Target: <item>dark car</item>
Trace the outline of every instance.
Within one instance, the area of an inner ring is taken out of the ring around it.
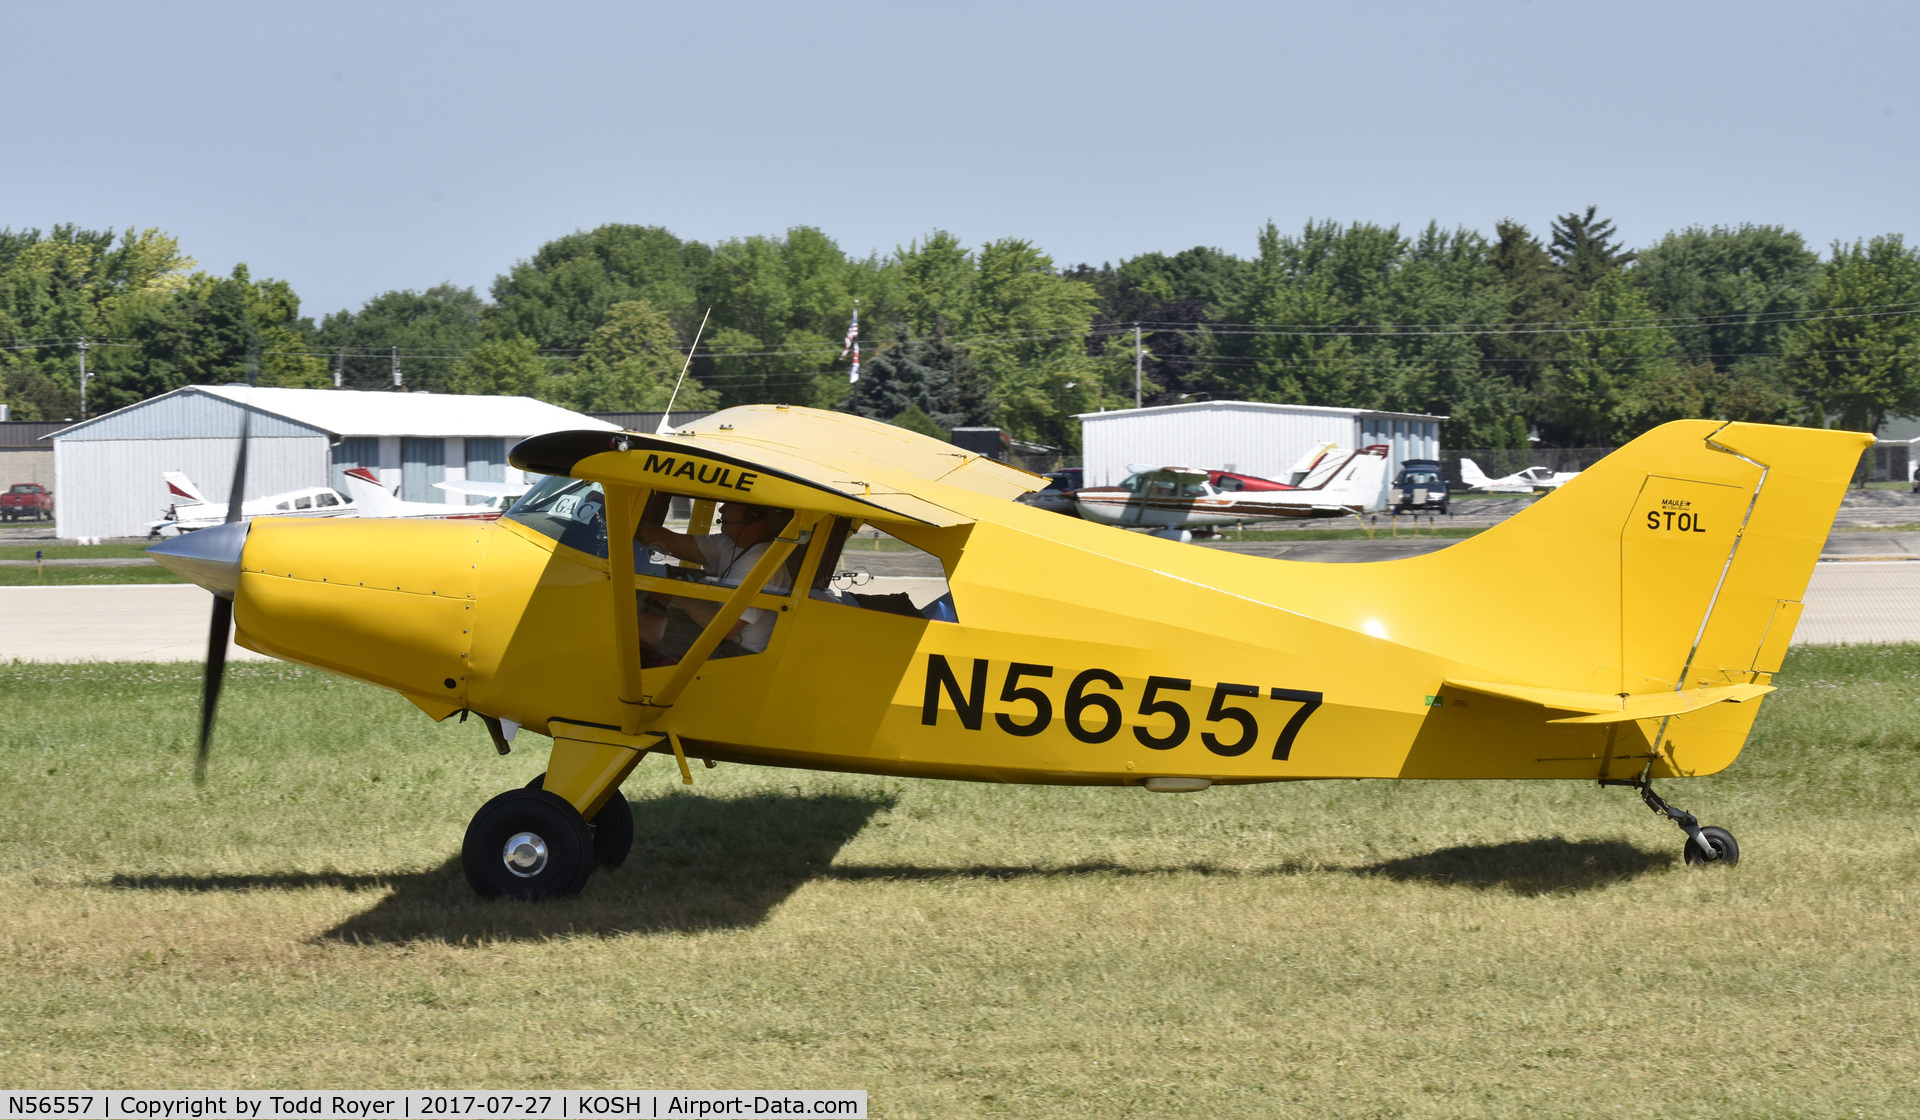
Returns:
[[[1047,510],[1075,517],[1080,516],[1072,498],[1072,491],[1079,489],[1083,483],[1083,468],[1068,468],[1046,474],[1049,484],[1043,489],[1020,496],[1019,501]]]
[[[1448,492],[1440,461],[1435,460],[1405,460],[1392,483],[1394,512],[1425,512],[1445,514],[1449,512]]]

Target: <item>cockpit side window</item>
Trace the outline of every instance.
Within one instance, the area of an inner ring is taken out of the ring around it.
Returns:
[[[873,525],[856,527],[845,518],[836,518],[825,545],[810,591],[810,598],[845,606],[935,621],[958,622],[958,618],[944,564],[939,557]]]
[[[718,505],[699,499],[688,506],[666,492],[654,492],[638,519],[634,556],[642,653],[650,665],[678,662],[713,621],[731,589],[741,586],[795,515],[793,510],[734,501]],[[780,612],[763,606],[749,606],[710,655],[717,659],[765,652],[780,619]],[[797,547],[759,590],[759,594],[780,597],[791,596],[807,551]],[[669,518],[685,509],[686,519]]]

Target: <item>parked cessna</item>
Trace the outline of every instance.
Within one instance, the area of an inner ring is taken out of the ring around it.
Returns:
[[[527,490],[526,486],[502,482],[454,481],[435,483],[436,487],[452,494],[485,496],[487,501],[476,504],[419,502],[403,500],[388,491],[372,471],[364,466],[344,471],[347,487],[362,517],[405,518],[450,518],[491,520],[497,518]]]
[[[229,520],[227,503],[212,503],[185,474],[180,472],[162,472],[171,498],[175,499],[162,518],[148,524],[149,536],[167,537],[215,526]],[[260,516],[299,517],[353,517],[359,513],[354,504],[328,487],[309,487],[244,501],[237,520]]]
[[[1529,494],[1539,490],[1555,490],[1576,477],[1579,472],[1555,472],[1546,467],[1534,466],[1498,479],[1489,478],[1472,459],[1462,458],[1460,462],[1462,479],[1469,489],[1495,493],[1510,493]]]
[[[1383,483],[1388,464],[1388,445],[1375,445],[1349,453],[1329,445],[1307,455],[1291,472],[1297,482],[1285,484],[1249,476],[1181,467],[1139,467],[1119,486],[1083,488],[1072,495],[1082,518],[1099,524],[1153,529],[1156,535],[1186,540],[1192,529],[1263,520],[1322,518],[1354,515],[1383,509]]]

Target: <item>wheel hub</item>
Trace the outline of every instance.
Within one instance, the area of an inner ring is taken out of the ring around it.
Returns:
[[[508,871],[519,878],[532,878],[544,870],[549,861],[549,849],[545,840],[537,834],[530,832],[519,832],[510,837],[503,846],[502,859]]]

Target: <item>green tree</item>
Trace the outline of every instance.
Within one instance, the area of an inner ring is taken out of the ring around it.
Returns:
[[[20,418],[60,418],[79,415],[77,344],[80,337],[123,337],[138,323],[164,311],[169,299],[186,285],[194,262],[180,251],[176,240],[158,230],[94,231],[63,224],[48,231],[0,229],[0,347],[0,396]],[[89,390],[90,411],[101,411],[95,392],[107,391],[109,401],[118,400],[112,385],[122,372],[141,363],[136,347],[116,342],[96,347],[89,355],[89,371],[102,375]]]
[[[896,252],[889,306],[891,321],[904,322],[915,336],[927,337],[946,326],[965,331],[972,307],[975,266],[972,256],[952,233],[936,229],[923,241],[916,241]]]
[[[1519,223],[1505,219],[1496,225],[1496,240],[1489,254],[1489,263],[1503,284],[1507,299],[1503,331],[1486,336],[1483,345],[1488,368],[1528,395],[1534,394],[1548,370],[1565,355],[1565,335],[1557,332],[1572,316],[1573,288],[1540,241]]]
[[[1590,205],[1583,214],[1576,211],[1558,217],[1552,224],[1550,254],[1555,265],[1562,271],[1575,291],[1585,292],[1594,287],[1602,277],[1633,262],[1637,256],[1618,244],[1612,220],[1597,218],[1597,206]]]
[[[553,368],[562,364],[557,359],[541,355],[535,341],[522,335],[509,338],[492,338],[481,341],[454,362],[446,378],[445,391],[459,394],[525,396],[550,400],[565,397],[564,378]]]
[[[115,335],[133,340],[135,344],[105,351],[94,393],[95,411],[120,407],[190,384],[252,383],[280,387],[319,387],[330,383],[324,362],[308,353],[313,324],[299,315],[299,299],[287,282],[273,279],[254,280],[243,262],[224,278],[196,272],[177,290],[128,298],[116,307],[111,323]]]
[[[566,376],[557,390],[572,407],[582,411],[654,411],[667,409],[670,399],[676,409],[704,409],[714,406],[718,397],[690,376],[673,396],[684,360],[681,344],[667,315],[644,301],[625,301],[612,306],[603,325],[594,333],[571,373]]]
[[[888,420],[894,426],[945,441],[951,441],[951,430],[940,424],[919,407],[910,405]]]
[[[1901,235],[1891,234],[1846,246],[1836,241],[1820,282],[1809,302],[1816,315],[1796,327],[1786,343],[1786,371],[1791,385],[1805,405],[1810,423],[1873,433],[1888,415],[1920,414],[1920,324],[1911,308],[1920,301],[1920,254],[1905,245]]]
[[[975,272],[964,316],[958,328],[968,339],[967,348],[991,383],[1002,423],[1018,436],[1053,446],[1078,448],[1080,427],[1072,418],[1075,413],[1093,411],[1108,402],[1107,382],[1115,373],[1113,360],[1088,357],[1085,342],[1098,296],[1090,285],[1057,274],[1050,257],[1026,240],[1009,238],[983,244],[975,258]]]
[[[846,366],[839,357],[844,329],[857,299],[871,309],[883,285],[877,260],[851,261],[832,240],[813,227],[793,227],[781,238],[753,236],[716,245],[699,290],[701,302],[714,310],[707,359],[697,364],[702,376],[727,404],[758,402],[832,407],[844,397]]]
[[[1656,244],[1640,251],[1631,275],[1656,314],[1675,320],[1667,326],[1689,361],[1727,370],[1742,358],[1780,354],[1794,314],[1805,309],[1822,276],[1819,259],[1798,234],[1778,226],[1744,225],[1737,227],[1692,227],[1668,234]]]
[[[1571,335],[1567,365],[1551,377],[1549,399],[1560,434],[1572,445],[1603,446],[1618,444],[1666,420],[1703,415],[1708,405],[1711,367],[1687,367],[1672,336],[1658,325],[1632,325],[1651,316],[1644,297],[1617,269],[1598,278],[1574,324],[1582,329]]]
[[[323,318],[314,341],[330,368],[335,361],[343,365],[343,387],[358,389],[384,389],[392,387],[392,349],[398,347],[404,389],[436,392],[449,390],[456,362],[482,341],[483,302],[474,290],[445,283],[423,291],[390,291],[368,299],[358,312],[339,311]]]
[[[1237,302],[1251,272],[1251,264],[1215,248],[1197,247],[1174,254],[1148,253],[1097,270],[1083,264],[1065,275],[1090,284],[1100,297],[1087,346],[1090,354],[1105,356],[1116,341],[1122,366],[1130,364],[1133,325],[1142,323],[1141,340],[1148,376],[1143,377],[1143,404],[1175,404],[1206,388],[1195,329],[1213,320],[1219,309]],[[1123,398],[1130,378],[1123,368],[1121,381],[1113,387]]]
[[[1482,324],[1503,320],[1509,296],[1489,258],[1489,245],[1479,234],[1430,225],[1411,240],[1392,227],[1309,222],[1299,237],[1284,237],[1270,221],[1259,238],[1260,251],[1239,301],[1222,312],[1236,326],[1204,333],[1202,343],[1209,363],[1204,384],[1216,397],[1437,413],[1450,416],[1443,438],[1451,446],[1497,446],[1506,436],[1520,399],[1512,384],[1486,369],[1474,332]]]
[[[938,332],[931,338],[914,338],[904,324],[897,327],[896,341],[879,351],[863,368],[861,380],[850,394],[847,409],[857,414],[887,421],[910,409],[918,409],[945,432],[957,427],[988,425],[993,419],[993,409],[986,380],[969,353]]]
[[[486,325],[492,338],[525,336],[544,348],[579,350],[605,320],[611,307],[619,302],[642,301],[667,313],[684,335],[690,336],[700,317],[695,292],[712,251],[706,245],[679,239],[664,228],[610,223],[589,232],[577,232],[543,245],[530,260],[518,263],[492,285],[493,306],[487,312]]]

